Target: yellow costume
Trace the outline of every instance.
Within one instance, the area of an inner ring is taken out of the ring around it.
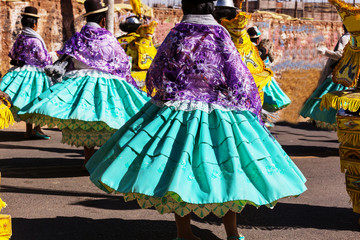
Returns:
[[[222,19],[221,24],[227,29],[231,36],[232,40],[240,54],[244,63],[250,71],[254,78],[256,85],[257,85],[262,102],[263,103],[264,94],[262,90],[266,85],[271,83],[271,79],[273,75],[272,70],[266,68],[264,63],[259,54],[257,47],[252,43],[248,34],[246,30],[246,26],[251,16],[243,12],[239,12],[236,17],[230,20]]]
[[[360,69],[360,7],[355,7],[340,0],[329,0],[329,2],[335,6],[343,22],[350,34],[350,40],[344,50],[343,55],[333,71],[333,81],[348,87],[355,87],[355,89],[349,89],[344,91],[332,92],[327,94],[322,97],[321,108],[331,108],[347,110],[353,112],[353,116],[345,115],[337,115],[337,132],[340,145],[340,160],[342,172],[345,172],[346,186],[347,191],[351,199],[353,206],[353,211],[360,214],[360,118],[359,114],[360,104],[360,89],[358,81]]]
[[[133,33],[129,33],[125,35],[123,35],[119,37],[118,36],[118,40],[124,50],[127,51],[127,48],[130,43],[139,37],[139,36],[140,35],[135,32],[131,32]]]
[[[11,105],[10,101],[6,98],[4,93],[0,93],[0,130],[8,127],[14,123],[14,119],[10,109]]]
[[[129,45],[127,51],[127,55],[132,57],[132,70],[147,70],[150,66],[157,52],[157,51],[153,44],[152,37],[154,33],[157,23],[155,20],[150,23],[145,25],[141,25],[136,32],[139,36],[133,41]]]
[[[135,80],[144,91],[146,91],[144,84],[146,76],[146,73],[150,66],[157,52],[156,48],[154,46],[152,38],[157,25],[157,21],[153,21],[148,24],[142,25],[138,28],[136,32],[139,36],[133,41],[129,45],[126,52],[128,56],[132,56],[132,75]]]
[[[360,7],[355,7],[340,0],[329,0],[329,2],[335,6],[344,24],[349,32],[351,37],[349,42],[346,46],[342,57],[337,65],[333,71],[333,80],[335,83],[339,83],[347,87],[352,87],[357,86],[357,82],[359,77],[360,71]]]

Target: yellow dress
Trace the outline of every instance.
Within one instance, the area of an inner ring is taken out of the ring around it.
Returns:
[[[251,15],[247,14],[243,12],[239,12],[235,18],[230,20],[222,19],[221,24],[227,29],[231,36],[232,40],[241,56],[243,61],[253,76],[258,89],[263,104],[264,98],[263,88],[268,84],[270,84],[273,73],[269,68],[266,68],[264,63],[259,54],[257,47],[252,43],[248,34],[246,30],[246,26]]]

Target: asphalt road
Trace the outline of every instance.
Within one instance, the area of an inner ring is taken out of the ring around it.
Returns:
[[[1,197],[9,206],[0,213],[11,215],[13,224],[13,240],[110,240],[114,239],[169,240],[175,238],[176,232],[172,214],[161,215],[154,209],[141,210],[135,202],[125,203],[120,195],[109,195],[96,188],[81,169],[82,161],[82,149],[60,144],[61,132],[56,129],[45,129],[46,133],[52,136],[52,140],[23,140],[23,129],[9,129],[0,131],[0,169],[2,173]],[[306,122],[295,125],[280,122],[271,132],[306,176],[308,190],[297,198],[281,199],[274,209],[263,207],[258,209],[248,205],[238,217],[238,227],[247,240],[314,239],[342,239],[351,240],[360,239],[359,215],[353,213],[345,187],[345,176],[340,171],[336,133],[316,129]],[[193,228],[195,233],[203,239],[225,239],[225,233],[219,219],[212,215],[202,219],[193,216]]]

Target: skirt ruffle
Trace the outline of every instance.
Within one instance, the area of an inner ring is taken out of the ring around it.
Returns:
[[[0,90],[8,94],[12,100],[13,106],[12,111],[16,120],[21,121],[16,114],[22,108],[31,102],[35,99],[42,93],[50,87],[50,82],[44,71],[40,68],[28,65],[24,66],[10,69],[8,73],[2,78],[0,85]]]
[[[333,82],[331,77],[328,77],[313,93],[310,97],[305,103],[300,113],[301,116],[305,118],[308,117],[316,122],[318,127],[332,129],[336,124],[336,118],[337,110],[332,108],[328,110],[324,109],[325,110],[320,110],[321,97],[329,92],[337,91],[341,91],[347,88],[341,85],[342,84],[337,84]]]
[[[95,70],[75,70],[65,75],[62,82],[54,85],[38,97],[30,104],[25,107],[19,112],[19,116],[24,120],[41,126],[46,125],[50,127],[58,126],[59,129],[67,129],[74,132],[78,131],[81,136],[90,135],[94,138],[96,134],[93,132],[104,132],[113,133],[140,110],[149,99],[146,94],[124,80],[120,79],[113,75]],[[78,140],[75,144],[69,140],[70,145],[77,145],[91,147],[84,142],[83,145]],[[67,142],[69,136],[62,140]],[[87,135],[83,132],[88,131]],[[103,133],[98,133],[104,136]]]
[[[267,85],[263,88],[264,94],[264,100],[263,107],[266,111],[273,112],[277,111],[287,106],[291,103],[290,99],[280,87],[275,79],[276,78],[272,78],[272,81]]]
[[[229,209],[238,212],[247,204],[258,206],[265,205],[272,207],[278,199],[290,196],[297,196],[306,190],[305,183],[306,179],[277,142],[265,128],[261,126],[255,116],[249,112],[224,111],[216,109],[209,114],[200,110],[188,111],[177,111],[172,107],[165,107],[161,108],[150,102],[113,135],[110,139],[90,160],[86,166],[90,174],[91,181],[97,186],[107,192],[122,192],[127,200],[136,199],[143,208],[154,206],[160,212],[176,212],[182,216],[192,211],[202,218],[210,212],[222,217]]]

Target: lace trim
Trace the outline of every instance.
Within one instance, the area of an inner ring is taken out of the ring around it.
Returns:
[[[102,77],[108,79],[112,79],[125,80],[125,79],[109,73],[103,72],[99,70],[93,69],[80,69],[78,70],[73,70],[65,74],[64,77],[69,78],[89,77],[98,78]]]
[[[219,105],[214,103],[210,103],[198,101],[190,100],[179,100],[161,101],[153,100],[152,98],[151,102],[157,106],[161,108],[166,107],[173,107],[177,111],[191,111],[200,110],[205,112],[209,114],[213,111],[215,110],[228,111],[247,111],[238,107],[227,107]]]
[[[38,67],[31,65],[25,65],[21,67],[13,67],[8,70],[8,72],[14,71],[18,72],[25,71],[31,71],[40,72],[44,72],[43,68]]]
[[[76,130],[72,130],[68,128],[64,128],[66,129],[62,129],[62,138],[61,142],[72,146],[80,147],[85,146],[89,148],[92,147],[96,147],[96,146],[100,147],[105,144],[116,131],[117,130],[106,131],[105,129],[102,131],[96,131],[92,129],[87,131],[78,129]]]
[[[252,205],[259,208],[255,203],[247,200],[240,200],[232,201],[221,203],[199,204],[193,204],[182,201],[179,195],[173,192],[169,192],[165,197],[155,197],[143,194],[137,193],[123,193],[125,202],[136,200],[140,207],[144,209],[153,207],[161,214],[174,212],[175,213],[182,217],[192,212],[196,214],[198,217],[202,218],[206,217],[209,213],[213,213],[215,215],[220,218],[222,217],[230,210],[239,214],[247,204]],[[277,201],[265,206],[272,208],[276,205]],[[103,184],[104,187],[110,190],[107,186]]]
[[[51,128],[56,127],[56,126],[61,130],[65,128],[67,128],[73,130],[83,130],[87,131],[91,130],[98,131],[115,131],[118,129],[114,129],[109,126],[104,122],[98,121],[93,121],[93,122],[74,119],[60,119],[51,117],[44,115],[36,114],[27,119],[23,119],[28,123],[32,123],[36,125],[44,126],[46,125]]]

